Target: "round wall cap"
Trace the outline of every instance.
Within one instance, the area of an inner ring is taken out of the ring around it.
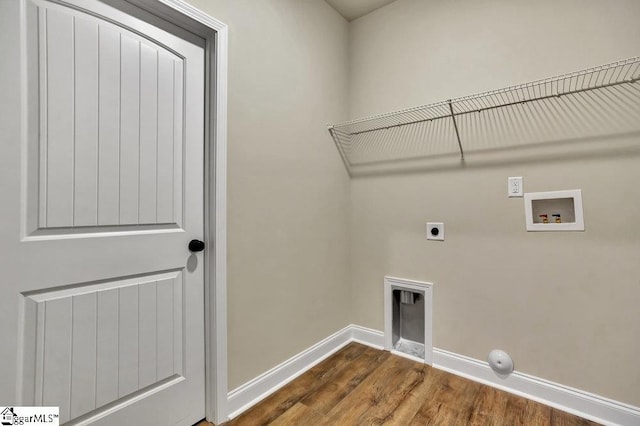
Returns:
[[[495,349],[490,352],[488,358],[488,362],[490,366],[496,373],[501,374],[510,374],[513,370],[513,361],[511,357],[505,352],[501,350]]]

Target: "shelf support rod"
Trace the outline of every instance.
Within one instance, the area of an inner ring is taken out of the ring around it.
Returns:
[[[458,129],[456,120],[452,105],[452,100],[447,100],[451,114],[451,117],[453,121],[455,132],[461,155],[461,160],[464,160],[464,152],[462,147]]]
[[[342,145],[340,139],[337,134],[333,125],[329,125],[328,130],[335,143],[344,164],[350,177],[352,177],[350,163]]]

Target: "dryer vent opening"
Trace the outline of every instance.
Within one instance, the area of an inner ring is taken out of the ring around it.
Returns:
[[[399,352],[419,358],[424,359],[425,351],[424,347],[425,329],[424,315],[425,311],[424,297],[419,293],[407,290],[393,289],[393,304],[392,309],[393,313],[392,324],[392,343],[393,349]]]
[[[432,333],[432,283],[389,277],[385,277],[384,286],[385,349],[399,355],[431,364],[433,360]]]
[[[414,292],[404,290],[400,290],[400,300],[402,304],[408,304],[412,305],[415,304],[419,297],[419,294]],[[393,293],[395,294],[397,291]]]

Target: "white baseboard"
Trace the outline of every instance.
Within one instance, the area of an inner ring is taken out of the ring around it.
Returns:
[[[628,405],[580,390],[515,371],[504,378],[499,376],[489,367],[488,363],[440,349],[434,349],[434,362],[433,367],[438,368],[469,379],[527,398],[575,415],[607,425],[621,425],[625,426],[640,425],[640,408]]]
[[[514,372],[505,378],[498,377],[489,367],[488,363],[440,349],[433,348],[433,367],[521,396],[606,425],[618,425],[625,426],[640,425],[640,408],[618,402],[589,393],[518,372]],[[350,342],[358,342],[379,349],[384,348],[384,337],[383,332],[355,325],[350,325],[261,375],[230,392],[228,398],[229,419],[233,418],[282,387]]]
[[[489,367],[488,363],[440,349],[433,348],[433,367],[527,398],[578,416],[592,420],[605,425],[618,425],[625,426],[640,425],[640,408],[631,406],[596,395],[515,371],[505,378],[500,377]],[[380,331],[354,326],[358,328],[359,342],[376,347],[380,346],[380,341],[384,342],[384,334]]]
[[[348,326],[337,332],[257,377],[235,389],[229,392],[227,406],[229,419],[232,419],[271,394],[337,351],[353,340],[352,333],[352,326]]]
[[[377,349],[384,350],[384,336],[382,332],[375,330],[352,324],[348,327],[351,332],[352,341],[358,342]]]

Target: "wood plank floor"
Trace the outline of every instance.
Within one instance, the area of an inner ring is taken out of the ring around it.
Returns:
[[[454,375],[422,364],[356,343],[351,343],[331,357],[317,365],[275,393],[224,426],[257,425],[493,425],[593,425],[597,424],[532,401]],[[205,421],[197,426],[212,425]]]

